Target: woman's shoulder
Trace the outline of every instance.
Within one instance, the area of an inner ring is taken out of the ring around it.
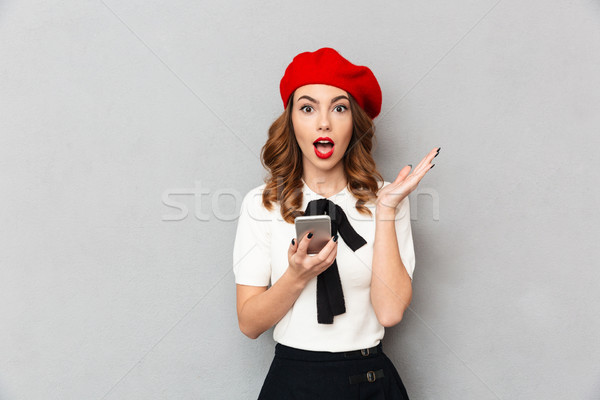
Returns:
[[[243,197],[242,201],[250,206],[251,205],[255,205],[261,203],[262,203],[262,195],[266,186],[266,183],[263,183],[248,190]]]
[[[251,197],[260,194],[261,196],[266,186],[266,183],[263,183],[259,185],[252,188],[248,190],[244,196],[244,198]]]
[[[255,213],[260,213],[267,214],[271,212],[264,207],[262,199],[263,193],[267,183],[264,183],[249,189],[243,197],[242,201],[242,205],[246,207],[250,212]]]

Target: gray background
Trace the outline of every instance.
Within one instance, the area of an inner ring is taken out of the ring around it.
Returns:
[[[522,1],[330,2],[263,3],[166,1],[8,2],[0,3],[0,182],[1,186],[0,319],[0,399],[256,399],[273,354],[272,330],[251,341],[237,327],[232,249],[241,196],[262,182],[264,172],[258,158],[268,127],[283,109],[277,86],[286,66],[297,53],[330,46],[355,63],[371,67],[383,88],[383,108],[377,122],[376,161],[386,180],[393,180],[401,166],[419,161],[434,145],[443,147],[434,167],[411,195],[416,261],[413,302],[399,325],[386,331],[384,347],[397,367],[412,399],[598,399],[600,395],[600,281],[598,239],[600,91],[600,7],[598,1]],[[170,202],[184,204],[188,212],[169,206]]]

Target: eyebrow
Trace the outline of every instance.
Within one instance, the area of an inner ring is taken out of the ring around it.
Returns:
[[[301,99],[305,98],[317,104],[320,102],[311,97],[307,95],[304,95],[297,99],[298,103]],[[341,99],[345,99],[349,101],[348,97],[344,96],[343,94],[332,99],[330,103],[331,104]]]

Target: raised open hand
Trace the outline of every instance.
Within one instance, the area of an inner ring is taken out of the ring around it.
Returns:
[[[430,162],[439,154],[440,148],[435,147],[429,154],[425,156],[417,166],[411,171],[410,164],[401,169],[396,179],[388,185],[379,191],[376,203],[377,207],[390,208],[395,209],[402,200],[414,190],[415,190],[421,180],[430,169],[435,165]]]

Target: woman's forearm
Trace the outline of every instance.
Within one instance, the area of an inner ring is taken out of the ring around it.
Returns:
[[[376,209],[376,226],[373,253],[371,288],[371,301],[378,319],[383,326],[389,327],[397,324],[401,319],[412,298],[412,288],[411,279],[404,266],[400,255],[395,226],[395,209],[391,208]]]
[[[242,307],[239,318],[239,325],[242,332],[250,338],[255,339],[278,322],[289,310],[293,305],[307,284],[292,274],[289,268],[270,288],[263,292],[248,299]]]

